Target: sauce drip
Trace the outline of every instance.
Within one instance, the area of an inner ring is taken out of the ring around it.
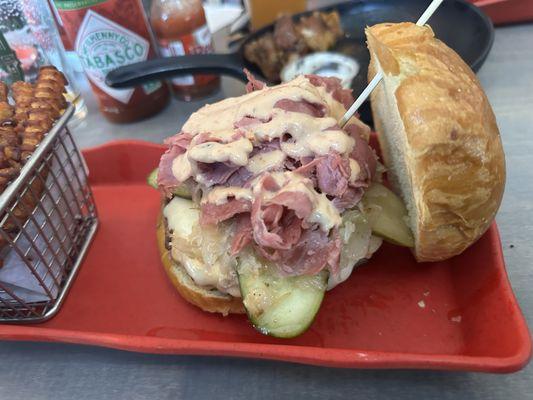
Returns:
[[[344,106],[322,87],[313,85],[304,75],[289,82],[273,87],[265,87],[239,97],[226,99],[217,103],[203,107],[192,115],[183,127],[182,132],[194,136],[186,152],[173,161],[173,174],[180,183],[191,177],[201,184],[206,182],[203,169],[198,168],[198,163],[221,163],[245,168],[256,177],[265,172],[284,170],[283,165],[288,158],[299,161],[305,158],[325,156],[333,152],[348,157],[355,147],[355,140],[338,126],[337,121],[345,112]],[[308,218],[309,223],[318,225],[326,232],[341,224],[340,213],[327,196],[316,191],[311,180],[297,173],[288,171],[272,173],[280,182],[281,190],[304,192],[313,205],[313,211]],[[245,200],[251,200],[258,180],[253,178],[248,189],[233,186],[204,188],[202,203],[224,204],[230,197]],[[360,168],[355,160],[350,159],[351,180],[355,180],[359,174]],[[282,100],[291,102],[290,110],[281,108]],[[310,104],[315,116],[303,111]],[[274,146],[271,151],[264,151],[264,146]],[[302,112],[298,112],[298,105],[302,104]],[[271,143],[280,143],[277,148]],[[261,150],[253,155],[254,149]]]

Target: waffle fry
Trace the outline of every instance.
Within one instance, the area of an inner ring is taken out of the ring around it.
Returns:
[[[13,108],[8,101],[8,87],[1,81],[0,88],[0,179],[0,190],[3,191],[9,182],[18,175],[20,168],[15,167],[20,159],[20,150],[18,133],[15,130],[16,122],[13,118],[14,112]]]
[[[22,134],[28,118],[28,113],[33,96],[33,91],[34,89],[32,84],[25,82],[20,81],[13,83],[11,88],[11,92],[13,99],[15,103],[14,118],[17,123],[17,128],[16,126],[17,133]]]
[[[28,159],[62,113],[67,105],[64,95],[67,82],[63,74],[54,67],[42,67],[35,84],[20,81],[12,84],[11,89],[11,96],[14,102],[14,107],[9,102],[9,87],[0,81],[0,194],[18,176],[23,165]],[[22,224],[28,218],[44,189],[44,180],[34,180],[31,186],[31,191],[27,192],[12,213],[14,219]],[[14,220],[8,220],[1,228],[13,234],[17,232],[17,225]],[[0,239],[0,249],[6,244]],[[47,172],[42,173],[46,176]]]
[[[13,107],[9,104],[8,99],[8,87],[4,82],[0,82],[0,124],[2,124],[6,121],[12,118],[13,114]]]
[[[66,106],[66,101],[64,96],[66,80],[63,74],[54,67],[43,67],[40,71],[36,82],[34,86],[32,96],[24,123],[24,131],[22,132],[21,155],[23,162],[29,158],[46,133],[50,130],[55,120],[59,117]]]
[[[17,176],[23,163],[25,163],[62,113],[67,105],[64,95],[67,82],[63,74],[52,66],[41,67],[35,84],[20,81],[12,84],[11,89],[11,96],[14,102],[14,106],[9,103],[9,87],[4,83],[0,81],[0,192]]]
[[[56,108],[63,110],[67,104],[64,95],[67,82],[63,74],[54,67],[43,67],[40,71],[35,88],[35,98],[42,99],[54,104]]]

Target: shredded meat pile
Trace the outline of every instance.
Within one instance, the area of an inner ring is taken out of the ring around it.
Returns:
[[[341,243],[339,235],[340,213],[355,206],[361,198],[365,187],[369,185],[376,171],[377,159],[367,142],[369,127],[359,122],[349,124],[343,132],[336,124],[318,133],[329,135],[339,131],[353,145],[348,152],[339,153],[333,145],[327,153],[301,157],[295,157],[285,150],[285,142],[292,140],[284,135],[270,139],[259,139],[250,132],[265,130],[273,117],[249,115],[234,121],[230,139],[223,141],[220,135],[214,132],[203,132],[192,134],[185,130],[167,140],[168,149],[161,159],[159,167],[158,184],[163,191],[171,197],[172,189],[185,182],[177,180],[174,166],[178,157],[191,157],[190,149],[200,146],[232,145],[249,138],[253,146],[247,155],[248,159],[243,165],[235,161],[194,162],[192,172],[184,175],[200,195],[201,224],[207,225],[233,219],[235,228],[231,251],[237,255],[246,245],[252,245],[259,254],[275,263],[281,272],[288,275],[314,274],[327,267],[333,275],[338,272]],[[318,123],[330,117],[327,103],[309,103],[289,92],[286,98],[276,101],[269,113],[287,118],[288,126],[301,115]],[[307,76],[305,82],[323,91],[341,110],[345,110],[353,100],[350,91],[343,89],[338,79]],[[273,155],[280,156],[281,161],[258,173],[254,173],[249,160],[262,155]],[[240,190],[246,189],[244,195],[230,194],[222,201],[211,201],[208,194],[222,188]],[[267,93],[270,89],[250,75],[247,88],[249,92]],[[330,218],[320,218],[318,209],[322,213]]]

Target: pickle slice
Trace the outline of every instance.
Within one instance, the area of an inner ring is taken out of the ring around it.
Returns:
[[[408,225],[408,212],[401,198],[384,186],[378,183],[373,183],[365,192],[362,200],[365,208],[372,215],[369,219],[371,222],[373,233],[387,241],[401,246],[410,247],[414,247],[414,237]]]
[[[158,187],[157,182],[158,168],[155,168],[147,177],[147,184],[155,189],[159,188]]]
[[[183,184],[175,188],[172,193],[177,196],[186,199],[191,199],[192,197],[191,192],[187,184]],[[155,168],[147,177],[147,184],[155,189],[158,189],[157,178],[158,172],[158,168]]]
[[[327,285],[327,272],[323,271],[316,275],[305,275],[289,277],[280,276],[275,267],[267,262],[260,259],[249,250],[246,255],[239,257],[237,271],[244,305],[249,319],[255,328],[264,334],[280,338],[293,338],[305,332],[312,323],[321,305]]]

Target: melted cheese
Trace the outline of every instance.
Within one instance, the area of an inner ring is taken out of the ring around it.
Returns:
[[[176,196],[164,207],[163,214],[167,221],[170,230],[174,231],[181,236],[186,237],[190,235],[194,226],[198,223],[200,215],[199,209],[189,200],[181,198]]]
[[[268,171],[277,167],[281,166],[284,161],[286,157],[285,153],[279,150],[272,150],[274,151],[264,153],[260,153],[249,159],[248,164],[246,168],[255,175],[257,175],[263,172]]]
[[[222,246],[227,246],[224,242],[225,235],[215,227],[207,234],[198,234],[199,228],[199,211],[190,200],[175,197],[164,207],[163,211],[172,240],[172,247],[171,252],[172,258],[181,264],[196,284],[200,286],[216,288],[223,293],[228,293],[235,297],[240,297],[240,291],[235,271],[235,259],[226,255],[214,256],[212,245],[205,245],[199,241],[211,240]],[[188,248],[198,253],[187,252],[181,249],[177,240],[191,244]]]

